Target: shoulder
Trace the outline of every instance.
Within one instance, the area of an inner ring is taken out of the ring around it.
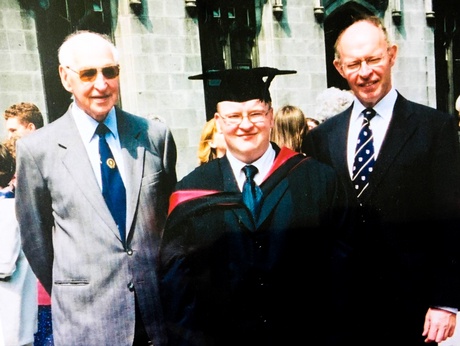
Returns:
[[[167,127],[165,123],[157,120],[153,120],[137,115],[130,113],[119,108],[116,108],[117,120],[119,126],[123,127],[128,126],[132,127],[133,126],[137,129],[148,130],[152,128],[156,128],[158,129]]]
[[[421,120],[424,118],[434,121],[442,121],[451,120],[456,117],[451,114],[423,104],[413,101],[409,100],[405,98],[399,93],[394,108],[395,113],[402,111],[409,115],[415,114],[420,118],[417,118]]]
[[[46,124],[42,127],[21,138],[22,141],[26,139],[31,141],[35,140],[39,140],[44,137],[50,136],[51,133],[53,138],[57,136],[63,129],[67,129],[73,125],[75,127],[75,123],[72,117],[70,112],[67,112],[55,120],[51,122]]]
[[[210,161],[202,165],[198,166],[193,170],[182,178],[177,184],[177,189],[217,189],[222,188],[223,184],[222,182],[223,178],[221,172],[221,162],[222,158],[218,158]]]
[[[336,175],[334,168],[329,165],[318,160],[310,156],[306,156],[299,167],[304,172],[301,174],[305,174],[311,176],[316,179],[320,179],[325,177],[328,179],[332,178],[335,179]]]
[[[118,130],[122,133],[132,134],[134,137],[141,138],[144,136],[154,140],[159,140],[172,139],[172,134],[170,129],[165,122],[155,119],[150,119],[139,116],[122,110],[117,107],[117,116]]]
[[[327,119],[314,128],[307,132],[307,136],[310,133],[316,134],[328,132],[339,129],[343,127],[348,125],[351,113],[351,107],[342,112]]]

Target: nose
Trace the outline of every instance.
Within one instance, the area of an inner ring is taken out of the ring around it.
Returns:
[[[254,125],[249,119],[248,114],[246,113],[242,115],[244,116],[243,117],[240,124],[239,123],[239,127],[250,127]]]
[[[362,61],[359,70],[359,74],[362,75],[367,75],[371,73],[372,71],[372,70],[368,65],[366,62],[367,61]]]
[[[106,79],[102,73],[101,71],[98,71],[96,78],[94,82],[94,86],[97,88],[105,88],[107,84]]]

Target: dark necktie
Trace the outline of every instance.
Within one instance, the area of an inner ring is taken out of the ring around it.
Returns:
[[[102,187],[103,196],[110,211],[118,227],[123,244],[125,243],[126,211],[126,191],[117,164],[105,138],[105,135],[111,131],[102,123],[100,123],[97,128],[95,133],[99,135],[99,148],[101,169]]]
[[[375,116],[376,112],[371,108],[367,108],[362,113],[364,117],[355,152],[352,180],[358,197],[359,198],[368,185],[369,176],[373,169],[375,158],[374,154],[373,135],[369,125],[371,119]]]
[[[262,197],[262,192],[260,188],[254,181],[254,177],[258,171],[256,167],[252,165],[246,165],[242,169],[246,177],[243,187],[242,195],[244,204],[248,207],[252,214],[255,220],[257,220],[259,214],[260,204]]]

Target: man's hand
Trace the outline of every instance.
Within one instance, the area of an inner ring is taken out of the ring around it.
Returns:
[[[455,330],[456,322],[456,314],[442,309],[429,308],[425,317],[424,329],[422,335],[426,337],[425,341],[426,343],[433,342],[439,343],[446,340],[448,338],[453,336]]]

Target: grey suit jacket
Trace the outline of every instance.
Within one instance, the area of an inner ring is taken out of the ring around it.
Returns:
[[[103,198],[84,146],[72,116],[69,111],[59,119],[17,142],[17,186],[16,205],[24,251],[35,273],[48,292],[52,293],[53,330],[55,345],[71,346],[132,345],[134,335],[135,315],[135,294],[138,300],[142,317],[148,333],[156,345],[164,344],[162,316],[157,283],[157,251],[167,214],[169,195],[176,182],[176,146],[170,130],[161,122],[148,120],[117,109],[117,122],[126,173],[127,201],[127,244],[124,250],[117,227]]]

